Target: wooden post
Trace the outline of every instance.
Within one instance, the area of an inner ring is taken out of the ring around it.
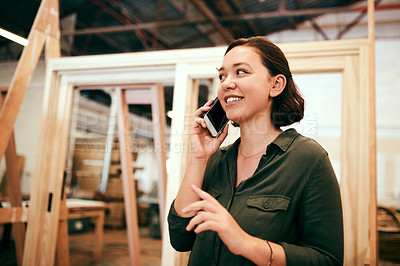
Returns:
[[[158,196],[160,224],[161,235],[163,230],[163,219],[165,212],[165,198],[167,179],[166,163],[167,157],[166,127],[166,118],[164,92],[163,84],[159,83],[158,84],[151,86],[151,96],[152,117],[153,121],[154,143],[154,149],[156,157],[157,162],[158,174]]]
[[[176,65],[175,83],[173,101],[174,102],[173,111],[177,116],[173,118],[172,122],[170,146],[170,158],[174,163],[175,166],[179,165],[181,167],[172,167],[170,177],[167,187],[166,204],[170,204],[177,193],[185,171],[189,156],[190,138],[190,134],[191,124],[193,119],[190,116],[196,111],[199,90],[198,85],[198,81],[189,78],[189,68],[187,64],[183,63]],[[174,250],[170,244],[167,223],[164,225],[162,265],[185,265],[187,264],[189,252],[183,253],[179,253]]]
[[[66,185],[67,173],[64,173],[63,182],[60,209],[59,223],[57,239],[56,258],[55,265],[60,266],[68,266],[70,263],[69,242],[68,241],[68,210],[66,206],[67,195],[65,194],[66,189]]]
[[[136,193],[134,190],[134,182],[132,163],[132,156],[129,121],[129,114],[128,105],[133,104],[151,104],[152,110],[154,141],[154,149],[157,161],[158,175],[158,195],[160,215],[160,223],[161,229],[163,225],[162,221],[164,216],[165,194],[165,186],[167,178],[166,167],[166,157],[167,147],[165,134],[166,126],[164,93],[162,83],[156,84],[148,84],[128,86],[123,89],[116,89],[118,108],[118,130],[121,158],[121,165],[124,188],[125,211],[126,215],[131,258],[131,263],[136,265],[140,262],[139,258],[140,252],[139,246],[138,228],[136,197]],[[133,188],[133,192],[127,191]]]
[[[23,265],[53,265],[54,259],[60,211],[60,206],[63,174],[65,166],[65,157],[52,158],[51,154],[65,152],[65,147],[59,147],[58,143],[62,143],[66,137],[69,115],[64,116],[62,120],[57,122],[57,117],[61,114],[68,113],[71,96],[64,90],[52,92],[48,85],[44,95],[41,124],[41,130],[48,126],[53,128],[53,133],[48,135],[42,134],[39,142],[38,157],[43,156],[47,160],[36,162],[36,166],[31,193],[31,203],[24,251]],[[10,125],[14,123],[29,81],[41,53],[44,43],[46,43],[46,59],[60,56],[59,7],[57,0],[43,0],[40,6],[28,38],[29,44],[25,47],[10,87],[11,94],[7,99],[0,115],[0,121],[6,130],[1,130],[1,140],[8,139]],[[56,106],[50,102],[50,98],[56,99],[60,97],[64,97],[66,105]],[[2,154],[3,145],[0,141],[0,157]],[[3,116],[7,115],[8,119],[3,122]]]
[[[118,107],[118,133],[121,165],[122,175],[121,174],[123,185],[124,201],[127,229],[131,265],[140,266],[140,258],[139,237],[138,220],[136,198],[136,193],[134,179],[133,175],[132,158],[129,117],[129,111],[125,96],[125,91],[121,89],[116,89],[115,92],[117,97]]]
[[[379,247],[377,227],[377,186],[376,175],[377,171],[376,166],[376,135],[375,92],[375,20],[374,16],[375,10],[375,5],[374,0],[368,0],[368,32],[369,54],[369,76],[368,74],[369,82],[369,150],[369,166],[370,194],[369,217],[369,260],[370,265],[378,265],[379,259]]]

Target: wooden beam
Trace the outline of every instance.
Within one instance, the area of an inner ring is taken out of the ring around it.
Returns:
[[[119,14],[114,10],[107,6],[103,1],[99,0],[90,0],[92,3],[96,5],[123,24],[126,25],[132,25],[132,23],[124,17]],[[136,35],[141,43],[145,49],[145,50],[149,50],[149,47],[146,40],[143,35],[140,31],[140,29],[136,29],[135,31]]]
[[[168,149],[166,137],[166,115],[165,108],[164,89],[162,83],[157,84],[152,86],[150,92],[152,96],[152,102],[151,100],[153,126],[154,146],[154,152],[156,157],[158,172],[158,178],[157,187],[159,207],[160,227],[162,234],[164,222],[163,218],[165,214],[165,199],[167,179],[166,163],[167,157],[167,153]]]
[[[368,88],[369,94],[369,181],[370,196],[369,215],[369,247],[370,265],[378,265],[379,261],[379,251],[377,209],[377,165],[376,158],[377,154],[376,139],[376,108],[375,99],[376,95],[375,90],[375,5],[374,0],[368,0],[368,34],[369,52],[368,50],[369,58]]]
[[[367,9],[363,9],[358,16],[351,22],[338,33],[336,39],[341,39],[344,34],[348,32],[352,28],[358,24],[359,24],[362,19],[367,15]],[[380,3],[382,1],[380,0],[379,0],[374,3],[374,7]],[[369,24],[369,19],[368,21],[368,26]]]
[[[124,202],[127,229],[127,233],[131,265],[139,266],[141,263],[140,254],[139,239],[138,216],[137,212],[136,195],[133,172],[132,161],[131,139],[130,137],[129,112],[128,105],[125,98],[125,91],[122,89],[116,89],[115,92],[117,97],[118,107],[118,115],[117,119],[118,127],[118,134],[120,154],[121,168],[122,172],[121,176],[123,184]]]
[[[29,213],[29,208],[27,207],[12,207],[10,208],[0,208],[0,224],[9,223],[25,223],[28,221]]]
[[[175,1],[177,0],[168,0],[169,3],[178,11],[182,14],[184,15],[186,21],[187,20],[188,22],[192,22],[195,20],[194,19],[190,14],[189,12],[186,12],[185,7],[180,5],[180,4]],[[194,24],[194,25],[198,31],[199,30],[202,34],[203,36],[208,37],[210,32],[204,25],[198,24]],[[209,41],[214,45],[222,45],[225,43],[223,39],[222,38],[218,38],[215,40],[211,38],[208,38]],[[180,47],[180,44],[176,45],[174,46],[176,47]],[[186,43],[186,41],[182,41],[179,43]]]
[[[14,134],[12,133],[7,147],[5,156],[6,160],[6,164],[7,174],[6,174],[9,191],[10,198],[10,202],[12,207],[21,207],[22,203],[21,185],[20,181],[22,169],[20,165],[16,151],[15,141]],[[18,265],[22,265],[22,260],[24,247],[25,235],[25,223],[15,223],[12,229],[14,237],[15,243],[16,253]]]
[[[53,91],[50,87],[61,85],[56,81],[49,82],[49,78],[52,78],[53,73],[47,70],[44,94],[43,99],[43,105],[41,121],[41,132],[45,132],[47,127],[50,128],[52,133],[40,135],[37,155],[47,159],[37,160],[31,190],[31,214],[29,217],[23,259],[23,265],[53,265],[54,261],[59,225],[59,221],[61,205],[61,196],[63,193],[63,174],[65,169],[66,153],[67,147],[66,142],[67,138],[72,97],[72,90],[68,91],[65,86]],[[45,53],[46,59],[60,57],[59,22],[59,8],[57,0],[43,0],[33,26],[31,32],[38,34],[44,32],[43,37],[46,37],[46,44]],[[55,105],[51,100],[59,97],[63,99],[62,104]],[[62,155],[55,157],[50,155],[59,152]],[[41,25],[41,27],[35,27],[35,25]],[[65,145],[59,145],[59,143],[65,143]]]
[[[158,27],[156,30],[152,29],[148,29],[148,32],[154,36],[148,36],[150,35],[146,34],[151,41],[157,43],[157,46],[161,46],[161,48],[171,48],[172,44],[170,40],[158,34]],[[131,12],[128,11],[125,7],[121,5],[120,1],[118,1],[114,0],[110,2],[116,6],[116,8],[120,10],[121,14],[129,20],[134,24],[143,23],[143,21],[136,16]],[[132,8],[130,9],[134,9],[130,3],[131,2],[126,2],[124,3]]]
[[[318,33],[322,35],[325,40],[329,40],[329,37],[328,36],[322,28],[315,22],[314,18],[312,18],[309,20],[312,26]]]
[[[247,23],[253,32],[254,35],[263,35],[255,24],[254,21],[249,20]],[[232,2],[235,7],[239,12],[239,14],[244,14],[245,12],[245,11],[239,1],[240,0],[232,0]]]
[[[191,0],[191,2],[208,20],[213,26],[220,34],[226,42],[227,43],[232,42],[233,38],[232,34],[225,28],[220,24],[217,18],[213,13],[207,6],[203,1],[195,0]]]

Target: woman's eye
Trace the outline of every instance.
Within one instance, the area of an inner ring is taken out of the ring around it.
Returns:
[[[224,74],[220,74],[219,76],[219,80],[222,81],[224,78],[225,80],[225,75]]]
[[[246,71],[242,70],[237,70],[236,73],[238,75],[248,73]]]

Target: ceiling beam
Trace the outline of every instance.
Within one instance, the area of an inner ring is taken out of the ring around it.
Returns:
[[[315,31],[316,31],[321,35],[322,35],[325,40],[329,40],[329,37],[328,36],[319,25],[315,22],[314,18],[312,18],[309,20],[311,24]]]
[[[131,49],[127,47],[124,46],[118,42],[111,38],[103,34],[102,32],[97,32],[99,33],[92,33],[99,39],[105,42],[111,46],[121,51],[122,52],[126,52],[131,51]],[[77,21],[77,26],[82,27],[87,27],[87,25],[81,22]]]
[[[248,19],[247,23],[251,30],[253,31],[254,35],[263,35],[253,21],[249,20]],[[240,15],[245,13],[245,12],[242,6],[239,1],[240,0],[231,0],[236,9],[238,10]]]
[[[190,23],[194,22],[193,18],[187,10],[188,6],[188,2],[186,1],[184,2],[182,8],[180,4],[175,1],[177,0],[168,0],[169,3],[178,11],[182,14],[184,15],[185,20]],[[205,26],[200,24],[193,24],[196,28],[203,36],[207,37],[209,36],[209,32]],[[225,44],[224,40],[218,37],[215,41],[211,38],[207,38],[208,41],[213,45],[221,45]],[[180,46],[175,44],[175,48]],[[184,44],[180,41],[180,45]]]
[[[312,16],[321,15],[326,13],[345,12],[354,12],[353,8],[355,4],[345,6],[341,7],[321,8],[310,9],[292,10],[282,10],[266,12],[250,13],[228,16],[224,16],[216,19],[220,22],[224,21],[241,20],[252,20],[262,18],[271,18],[291,16]],[[62,35],[80,35],[98,33],[104,33],[117,32],[132,31],[138,29],[149,29],[167,27],[172,27],[177,26],[199,24],[208,22],[207,17],[202,19],[194,19],[190,21],[185,19],[164,21],[162,22],[154,22],[138,23],[133,25],[115,26],[104,27],[96,28],[89,28],[80,30],[72,31],[62,31]]]
[[[233,40],[233,37],[230,32],[223,27],[219,22],[217,17],[215,15],[207,6],[203,1],[199,0],[191,0],[191,2],[207,19],[220,34],[222,36],[226,43],[228,43]]]
[[[172,43],[167,39],[162,36],[157,34],[157,27],[155,31],[154,28],[147,28],[149,29],[145,29],[151,34],[154,35],[153,37],[148,35],[148,33],[144,32],[143,33],[150,37],[150,41],[151,39],[153,43],[159,43],[157,44],[161,46],[161,48],[168,48],[172,47]],[[111,0],[110,2],[116,6],[120,11],[124,17],[125,17],[133,23],[133,24],[142,23],[142,20],[137,17],[134,15],[121,5],[120,1],[116,0]],[[130,2],[126,2],[127,5],[130,5]]]
[[[360,22],[367,14],[368,10],[367,9],[363,9],[360,14],[351,22],[344,28],[338,33],[336,39],[341,39],[343,35],[349,31],[355,26],[360,23]],[[376,8],[382,0],[379,0],[375,1],[375,11],[376,9]]]
[[[107,13],[123,24],[126,25],[132,25],[132,24],[127,18],[122,16],[114,10],[106,5],[102,0],[90,0],[92,3],[99,7]],[[145,50],[149,50],[149,47],[147,43],[146,37],[142,34],[141,29],[136,29],[134,30],[137,37],[145,49]]]

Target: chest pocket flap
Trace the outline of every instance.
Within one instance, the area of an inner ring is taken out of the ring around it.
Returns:
[[[250,196],[247,201],[247,206],[249,207],[253,207],[266,212],[281,211],[286,211],[288,207],[290,202],[290,198],[280,195],[260,195],[258,196]]]

